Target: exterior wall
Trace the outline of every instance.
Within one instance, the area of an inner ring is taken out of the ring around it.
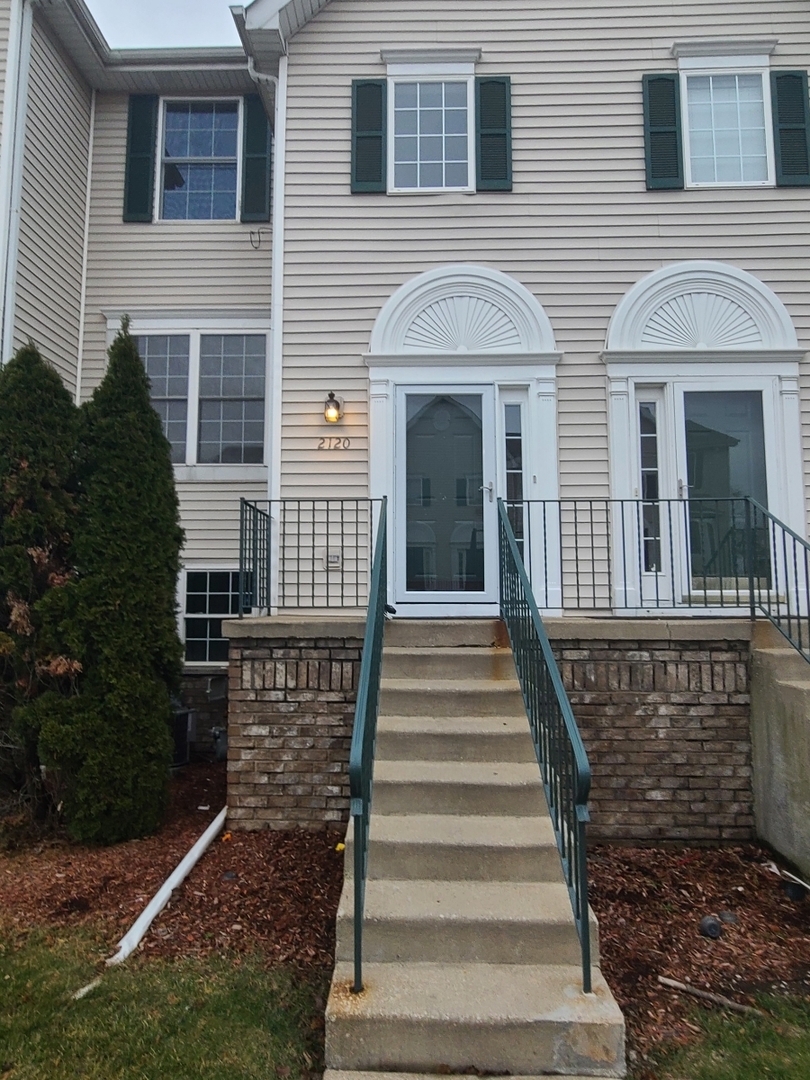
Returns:
[[[88,153],[90,131],[91,90],[36,17],[33,23],[21,204],[14,339],[15,349],[31,339],[58,371],[69,388],[75,390],[78,360]]]
[[[751,719],[755,814],[758,835],[794,864],[805,879],[810,873],[810,728],[808,713],[808,663],[796,650],[789,646],[775,628],[763,620],[758,626],[752,656],[752,690]]]
[[[121,313],[192,317],[269,317],[271,244],[268,225],[262,225],[261,247],[254,248],[258,226],[215,222],[159,222],[148,224],[122,222],[128,98],[126,94],[98,94],[94,145],[82,390],[86,399],[103,376],[108,344],[107,315]],[[267,498],[265,471],[254,467],[246,472],[252,479],[234,479],[232,466],[225,481],[194,480],[192,470],[182,469],[177,473],[182,523],[187,535],[184,558],[204,566],[238,561],[239,497]]]
[[[228,821],[231,826],[247,829],[327,828],[349,819],[348,763],[365,620],[336,619],[316,627],[316,620],[303,621],[297,630],[283,621],[266,621],[263,629],[256,619],[230,624],[230,633],[257,636],[231,637],[228,720]]]
[[[611,314],[621,297],[639,278],[666,263],[708,257],[741,267],[767,283],[787,305],[804,347],[810,344],[810,311],[802,253],[807,244],[808,189],[645,191],[641,74],[677,69],[670,52],[673,40],[693,37],[780,36],[772,67],[808,67],[806,16],[794,0],[657,7],[640,0],[615,8],[585,0],[560,8],[523,0],[446,0],[438,7],[430,0],[342,0],[328,6],[291,40],[289,52],[285,259],[283,494],[323,493],[326,484],[334,496],[367,493],[367,373],[362,360],[379,307],[401,284],[422,271],[455,262],[477,262],[512,275],[534,293],[546,309],[564,358],[558,369],[561,496],[608,495],[608,443],[604,365],[599,358]],[[380,47],[480,46],[484,53],[476,74],[511,75],[513,100],[514,192],[421,196],[352,195],[349,188],[351,79],[385,76]],[[341,434],[351,438],[351,451],[328,457],[317,452],[319,404],[327,388],[347,399]],[[803,408],[806,457],[810,458],[810,366],[804,366]]]
[[[8,50],[10,30],[11,6],[11,0],[0,0],[0,139],[2,135],[2,112],[5,99],[6,85],[5,87],[8,62]]]
[[[750,719],[749,640],[711,639],[712,626],[703,628],[704,640],[677,640],[678,629],[669,623],[674,640],[641,637],[644,627],[601,623],[606,639],[578,638],[557,621],[550,633],[564,683],[590,759],[593,777],[588,840],[628,842],[647,841],[715,842],[748,841],[754,838]]]

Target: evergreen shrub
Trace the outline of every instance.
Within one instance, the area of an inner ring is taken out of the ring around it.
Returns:
[[[42,693],[70,694],[75,687],[78,664],[57,649],[47,615],[47,599],[50,593],[63,590],[71,578],[70,546],[76,508],[74,471],[78,412],[58,373],[43,360],[33,343],[21,348],[0,372],[0,787],[20,793],[30,809],[41,813],[47,808],[37,744],[38,736],[34,705]]]
[[[126,320],[109,351],[109,370],[90,401],[81,408],[78,459],[79,510],[73,550],[78,579],[60,596],[60,624],[65,647],[82,665],[79,697],[70,700],[50,695],[40,710],[42,752],[64,778],[64,808],[69,830],[76,840],[109,843],[146,835],[158,828],[165,806],[171,751],[172,694],[179,688],[182,652],[176,625],[176,587],[182,539],[169,445],[150,400],[148,380]]]

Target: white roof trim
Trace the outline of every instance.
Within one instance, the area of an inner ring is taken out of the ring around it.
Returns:
[[[769,55],[773,53],[780,39],[774,37],[766,38],[723,38],[687,39],[674,42],[670,54],[675,58],[686,57],[738,56],[755,54],[764,55]]]

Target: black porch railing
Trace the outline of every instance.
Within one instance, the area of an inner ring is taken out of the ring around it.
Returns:
[[[362,939],[371,801],[382,661],[383,639],[387,593],[387,502],[382,500],[371,577],[371,585],[349,762],[350,810],[353,821],[354,891],[354,993],[362,992]]]
[[[380,512],[381,499],[356,498],[352,499],[289,499],[266,501],[241,500],[240,545],[240,573],[243,586],[241,609],[302,609],[347,608],[364,609],[368,604],[375,516]]]
[[[591,959],[585,826],[589,818],[587,805],[591,781],[588,758],[536,604],[506,507],[498,500],[501,603],[501,613],[507,628],[527,712],[532,736],[581,946],[583,991],[591,993]]]
[[[810,661],[810,544],[752,498],[722,499],[703,498],[675,500],[582,499],[510,502],[505,509],[540,610],[628,615],[657,609],[661,614],[684,614],[691,611],[706,615],[763,614]]]

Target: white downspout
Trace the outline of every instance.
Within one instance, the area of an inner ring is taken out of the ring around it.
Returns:
[[[32,33],[32,8],[29,0],[12,0],[6,79],[4,93],[2,125],[2,141],[0,145],[0,276],[0,365],[12,355],[16,293],[20,209]]]
[[[81,404],[81,397],[83,366],[83,357],[86,315],[87,271],[88,266],[93,163],[97,92],[94,87],[91,92],[90,121],[87,160],[87,173],[81,275],[80,302],[77,354],[75,400],[77,405]]]

